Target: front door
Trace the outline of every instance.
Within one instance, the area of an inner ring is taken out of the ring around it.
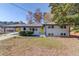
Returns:
[[[16,30],[16,32],[20,32],[21,30],[21,28],[17,27]]]
[[[40,34],[44,34],[44,27],[41,27],[40,30]]]

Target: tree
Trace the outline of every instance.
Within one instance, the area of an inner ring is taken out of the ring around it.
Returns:
[[[31,24],[33,23],[33,13],[30,11],[28,11],[27,20],[28,18],[28,23]]]
[[[51,13],[45,12],[44,12],[43,16],[44,22],[47,22],[45,23],[50,22],[51,22]]]
[[[35,13],[34,14],[35,22],[40,23],[41,23],[42,15],[42,11],[41,13],[40,9],[36,9]]]
[[[78,4],[73,3],[75,4],[71,3],[72,4],[66,3],[58,3],[54,4],[56,3],[53,3],[49,4],[49,7],[51,7],[51,13],[54,14],[53,21],[56,22],[56,23],[61,25],[66,24],[70,24],[76,26],[74,25],[79,25],[79,19],[78,21],[79,17],[79,4]]]

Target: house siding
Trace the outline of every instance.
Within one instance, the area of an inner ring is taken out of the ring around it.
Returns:
[[[62,36],[61,33],[65,33],[66,35],[64,36],[69,36],[70,34],[70,28],[67,24],[66,27],[67,28],[61,28],[60,26],[56,25],[51,24],[49,25],[48,24],[44,25],[45,26],[41,25],[44,27],[44,34],[45,36],[49,36],[49,33],[54,35],[51,36]],[[38,30],[34,30],[34,34],[32,35],[41,35],[40,31],[41,27],[41,26],[18,26],[19,29],[20,27],[20,31],[21,31],[25,30],[23,28],[25,27],[26,29],[26,31],[30,31],[30,28],[33,28]],[[16,32],[16,28],[18,27],[12,26],[14,27],[10,26],[11,27],[2,27],[4,28],[0,27],[0,33],[4,32],[5,33]],[[51,26],[53,25],[53,28],[48,28],[48,26]]]
[[[31,31],[30,28],[33,28],[38,30],[34,30],[34,34],[32,35],[40,35],[40,27],[25,27],[26,29],[26,31]],[[23,28],[21,28],[21,31],[23,31]]]
[[[5,28],[5,33],[15,32],[16,30],[16,28]]]
[[[66,36],[69,36],[69,26],[66,26],[66,30],[65,28],[61,28],[60,26],[54,25],[54,28],[48,28],[49,25],[45,26],[46,31],[45,29],[46,35],[47,36],[49,36],[49,33],[53,33],[53,36],[61,36],[61,33],[66,33],[65,37]]]
[[[0,34],[5,32],[4,31],[4,30],[1,26],[0,28]]]

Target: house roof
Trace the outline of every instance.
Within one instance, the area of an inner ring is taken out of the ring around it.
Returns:
[[[58,24],[54,22],[49,22],[51,23],[46,23],[43,25],[58,25]],[[62,24],[65,25],[69,25],[67,24]]]
[[[45,23],[48,24],[57,24],[54,22],[48,22],[50,23]]]
[[[49,23],[42,24],[38,23],[28,24],[17,24],[5,25],[0,25],[0,27],[42,27],[44,24],[44,26],[47,25],[59,25],[53,22],[49,22]],[[65,25],[66,25],[66,24],[65,23]],[[67,25],[68,25],[68,24],[67,23]]]
[[[52,22],[48,22],[50,23],[46,23],[43,25],[56,25],[56,23]]]
[[[41,24],[15,24],[11,25],[3,25],[3,27],[41,27],[43,25]]]

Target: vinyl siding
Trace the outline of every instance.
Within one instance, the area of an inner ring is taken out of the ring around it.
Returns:
[[[69,36],[69,26],[66,26],[66,29],[59,27],[61,26],[54,25],[54,28],[48,28],[49,24],[48,26],[45,26],[46,30],[46,36],[50,35],[49,34],[49,33],[53,33],[53,36],[61,36],[61,33],[66,33],[66,36]]]

